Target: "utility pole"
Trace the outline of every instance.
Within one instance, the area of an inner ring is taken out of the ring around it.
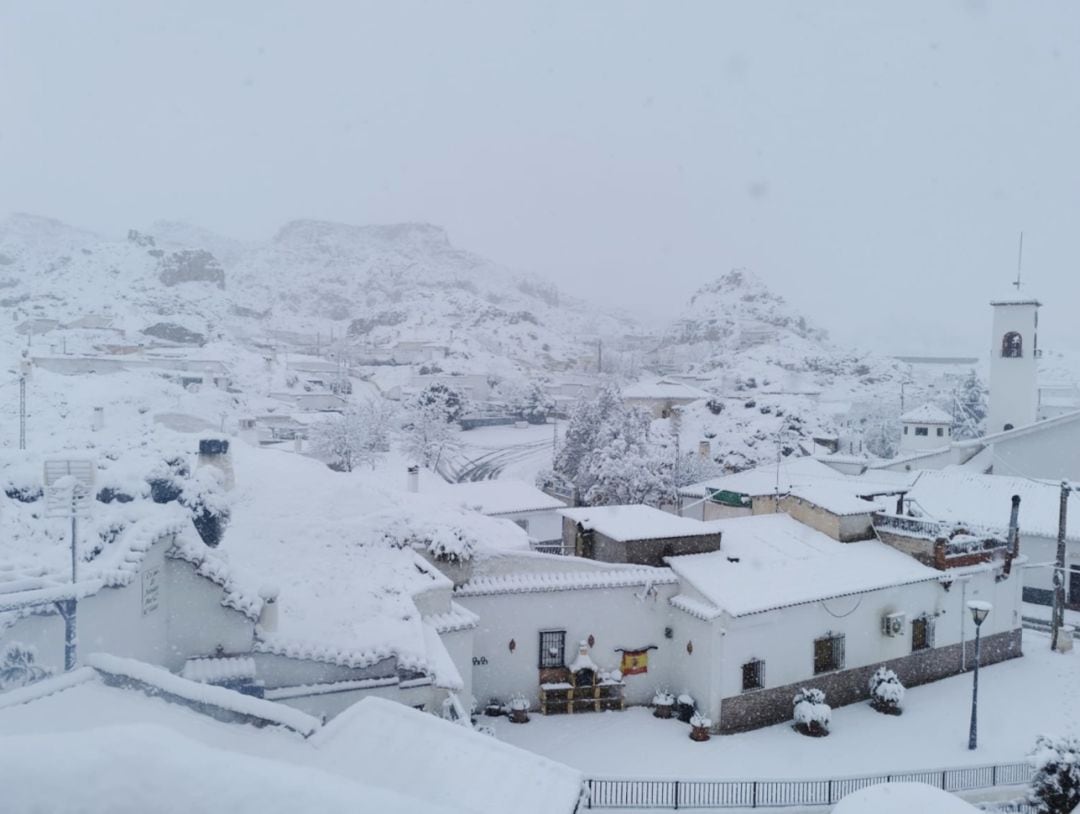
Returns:
[[[1051,644],[1052,650],[1058,650],[1059,642],[1059,634],[1064,621],[1065,587],[1065,562],[1068,497],[1071,488],[1068,482],[1063,479],[1061,486],[1059,509],[1059,521],[1056,556],[1053,579],[1054,599],[1052,619],[1052,639]]]

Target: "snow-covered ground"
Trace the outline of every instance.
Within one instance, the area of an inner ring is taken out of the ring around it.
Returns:
[[[716,736],[704,743],[690,741],[688,724],[654,718],[647,708],[569,716],[533,716],[527,725],[513,725],[505,718],[485,719],[505,741],[559,760],[592,776],[729,778],[738,779],[827,778],[901,770],[930,769],[1022,761],[1038,735],[1075,732],[1080,725],[1080,698],[1075,691],[1080,674],[1080,654],[1052,654],[1047,636],[1025,630],[1023,658],[981,669],[979,695],[979,746],[974,752],[967,749],[972,677],[967,673],[907,691],[901,717],[879,714],[863,703],[833,710],[830,736],[823,738],[804,738],[786,723],[738,735]]]
[[[493,478],[513,478],[533,483],[539,471],[551,468],[555,437],[562,438],[563,422],[540,425],[484,427],[463,432],[457,437],[462,447],[451,456],[443,468],[448,476],[462,480],[473,480]]]

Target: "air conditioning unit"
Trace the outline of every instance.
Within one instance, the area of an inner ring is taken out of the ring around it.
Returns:
[[[905,613],[893,613],[882,616],[882,632],[884,636],[894,637],[902,635],[904,630]]]

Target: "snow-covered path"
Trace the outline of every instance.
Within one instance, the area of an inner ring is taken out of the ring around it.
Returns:
[[[532,482],[539,471],[552,465],[554,428],[550,425],[531,425],[523,428],[509,426],[484,428],[463,432],[460,437],[463,445],[461,450],[440,464],[440,474],[450,482],[474,481],[510,477]]]

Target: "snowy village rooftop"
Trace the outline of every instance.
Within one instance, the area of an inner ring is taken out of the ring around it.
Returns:
[[[440,490],[440,494],[445,494],[462,507],[475,510],[486,515],[495,515],[528,512],[544,511],[564,508],[566,504],[524,481],[509,479],[500,479],[448,484]]]
[[[579,524],[586,530],[594,530],[613,540],[620,541],[646,540],[714,534],[719,530],[714,522],[704,522],[679,516],[644,505],[623,505],[619,506],[584,507],[560,510],[559,514]]]
[[[914,510],[921,512],[926,519],[963,524],[974,523],[1003,530],[1008,528],[1012,495],[1020,495],[1019,529],[1022,535],[1057,537],[1060,483],[999,475],[986,475],[967,471],[960,467],[950,467],[943,470],[922,472],[907,495]],[[1073,511],[1068,514],[1067,537],[1072,540],[1080,539],[1080,513]]]
[[[711,398],[711,394],[703,390],[681,382],[668,379],[661,379],[654,382],[643,382],[631,385],[622,390],[623,399],[685,399],[694,400]]]
[[[900,418],[901,422],[910,423],[933,424],[951,425],[954,417],[935,405],[926,403],[903,414]]]
[[[722,532],[722,549],[716,552],[667,558],[670,567],[709,601],[732,616],[742,616],[795,605],[917,582],[937,580],[941,573],[877,541],[841,543],[783,514],[770,514],[716,521],[713,525]]]
[[[582,773],[555,761],[429,715],[419,714],[402,704],[371,696],[342,712],[309,740],[323,754],[326,767],[352,775],[368,783],[433,804],[448,802],[467,811],[490,812],[509,810],[502,807],[512,800],[515,814],[542,814],[573,811],[581,793]],[[424,766],[424,782],[417,783],[417,764]],[[477,770],[482,767],[484,782],[477,782]]]
[[[516,524],[448,505],[441,494],[414,494],[390,488],[378,471],[336,473],[318,461],[274,450],[254,449],[238,443],[233,449],[237,485],[232,495],[232,518],[220,549],[232,563],[258,578],[284,587],[279,601],[279,631],[263,638],[260,647],[285,654],[297,654],[337,663],[364,664],[395,656],[401,666],[433,672],[436,682],[454,684],[461,678],[447,669],[444,652],[430,632],[440,619],[423,617],[414,598],[434,592],[450,593],[453,584],[419,554],[468,558],[495,550],[528,549],[528,537]]]
[[[703,498],[716,491],[725,491],[752,496],[792,493],[804,489],[827,489],[834,495],[856,499],[860,495],[888,494],[906,487],[914,477],[911,473],[874,472],[869,476],[855,476],[845,475],[813,457],[787,458],[778,465],[770,464],[704,481],[681,488],[678,492],[685,497]]]

